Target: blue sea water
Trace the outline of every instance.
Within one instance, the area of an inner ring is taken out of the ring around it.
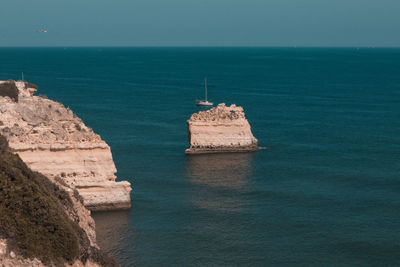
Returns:
[[[400,49],[304,48],[0,48],[0,80],[18,79],[23,70],[26,80],[39,85],[39,92],[68,106],[111,146],[119,180],[128,180],[133,184],[132,209],[128,212],[107,212],[94,214],[100,246],[111,254],[124,266],[399,266],[400,260]],[[203,94],[203,79],[206,75],[209,82],[209,97],[212,101],[243,106],[255,136],[263,148],[255,153],[185,156],[184,151],[187,146],[186,120],[197,110],[195,99]]]

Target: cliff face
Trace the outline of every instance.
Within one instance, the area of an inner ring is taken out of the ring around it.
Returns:
[[[76,191],[68,188],[56,181],[52,183],[48,178],[39,173],[31,171],[18,155],[10,152],[5,138],[0,135],[0,262],[2,266],[117,266],[117,263],[98,248],[94,229],[94,222],[88,210],[84,208]]]
[[[62,104],[40,96],[34,96],[36,89],[28,83],[16,82],[15,84],[18,90],[18,96],[17,101],[9,97],[0,95],[0,134],[7,138],[11,150],[17,153],[30,168],[43,174],[53,181],[60,178],[67,187],[77,190],[82,197],[86,207],[92,210],[103,210],[126,209],[130,208],[130,183],[126,181],[116,183],[116,170],[110,148],[103,140],[82,122],[69,108],[65,108]]]
[[[232,105],[228,107],[223,104],[219,104],[218,106],[205,111],[201,111],[192,115],[190,119],[187,121],[188,127],[188,135],[190,147],[184,151],[188,154],[208,153],[227,152],[243,152],[254,151],[258,149],[257,140],[252,134],[250,125],[245,117],[243,108]]]

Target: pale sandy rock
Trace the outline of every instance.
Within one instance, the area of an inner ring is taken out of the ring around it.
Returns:
[[[252,134],[250,125],[246,118],[242,107],[238,107],[234,104],[228,107],[224,104],[219,104],[218,106],[205,111],[201,111],[192,115],[190,119],[187,121],[188,127],[189,148],[184,151],[188,154],[208,153],[229,152],[243,152],[254,151],[258,149],[258,141]]]
[[[6,254],[7,250],[7,245],[6,240],[4,240],[0,239],[0,257],[4,256]]]
[[[129,182],[116,182],[116,168],[112,158],[110,147],[90,128],[68,108],[64,107],[61,103],[50,100],[44,97],[34,96],[36,89],[32,88],[26,88],[26,82],[16,82],[19,92],[19,99],[16,103],[8,97],[0,97],[0,133],[8,139],[10,148],[19,155],[24,162],[32,169],[42,173],[52,180],[59,176],[69,188],[76,189],[83,198],[85,206],[92,210],[130,209],[130,195],[131,187]]]
[[[39,259],[35,258],[30,259],[28,258],[24,258],[23,256],[19,255],[13,251],[7,252],[7,239],[0,239],[0,266],[19,267],[37,267],[54,266],[52,265],[46,265],[42,263]],[[88,259],[84,265],[81,260],[77,260],[71,265],[65,262],[64,266],[69,267],[69,266],[74,267],[99,267],[102,266],[89,260]]]
[[[84,264],[80,261],[78,260],[73,263],[75,264],[69,265],[64,265],[68,267],[68,266],[75,267],[101,267],[101,265],[94,263],[89,260]]]
[[[84,230],[90,242],[90,246],[97,248],[99,248],[96,241],[96,237],[95,224],[94,220],[91,216],[91,212],[84,206],[78,198],[77,200],[75,191],[59,183],[59,182],[55,181],[56,184],[67,192],[70,196],[71,200],[73,204],[73,210],[66,210],[67,215],[69,216],[71,220],[77,222],[80,227]]]
[[[8,251],[7,239],[1,239],[0,237],[0,266],[15,266],[28,267],[34,266],[41,267],[45,266],[41,261],[36,258],[31,259],[27,259],[18,254],[13,251]]]

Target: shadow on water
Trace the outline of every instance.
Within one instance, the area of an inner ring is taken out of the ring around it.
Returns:
[[[253,153],[226,153],[222,154],[205,154],[187,156],[187,175],[194,190],[191,191],[191,197],[193,204],[199,208],[217,211],[239,211],[244,203],[240,196],[241,192],[246,191],[252,172],[252,163]]]
[[[189,238],[197,241],[187,245],[187,250],[197,256],[193,258],[204,265],[227,266],[240,265],[249,254],[255,257],[254,253],[257,249],[252,248],[251,244],[256,238],[251,235],[249,231],[253,224],[254,217],[249,209],[251,205],[248,198],[248,193],[252,191],[254,184],[253,178],[254,172],[254,160],[256,155],[252,153],[226,153],[220,154],[191,155],[186,157],[186,174],[190,187],[187,191],[187,204],[192,206],[192,215],[185,225],[185,229]],[[240,221],[236,218],[246,218]]]
[[[110,252],[114,255],[119,250],[116,249],[127,233],[129,229],[130,215],[130,211],[108,211],[106,212],[92,212],[92,216],[95,220],[96,226],[97,241],[101,249]]]
[[[206,185],[212,187],[221,187],[235,189],[239,189],[245,186],[248,182],[248,177],[251,176],[252,171],[251,160],[252,162],[253,153],[226,153],[222,154],[204,154],[187,156],[187,174],[193,184]]]

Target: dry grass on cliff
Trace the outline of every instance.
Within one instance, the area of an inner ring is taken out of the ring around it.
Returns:
[[[79,255],[79,240],[74,223],[68,218],[63,209],[63,205],[71,201],[67,193],[51,183],[47,178],[40,174],[31,171],[19,157],[18,155],[8,152],[6,142],[4,137],[0,136],[0,233],[14,241],[22,254],[26,257],[37,257],[46,262],[60,263],[64,261],[73,262]]]
[[[0,83],[0,96],[7,96],[9,97],[16,102],[18,102],[18,93],[19,95],[18,89],[14,81],[13,80],[9,80],[9,81],[2,83]]]
[[[31,88],[38,89],[38,86],[35,84],[27,82],[25,82],[25,87],[27,88]]]
[[[99,249],[90,246],[90,242],[84,230],[78,226],[79,219],[74,211],[73,204],[68,194],[39,173],[31,171],[17,155],[9,152],[6,138],[0,135],[0,235],[5,237],[14,244],[21,254],[28,258],[38,257],[42,262],[63,266],[65,262],[73,263],[77,258],[85,264],[88,259],[103,266],[118,266],[115,260]],[[66,214],[75,214],[76,221],[72,221]]]

